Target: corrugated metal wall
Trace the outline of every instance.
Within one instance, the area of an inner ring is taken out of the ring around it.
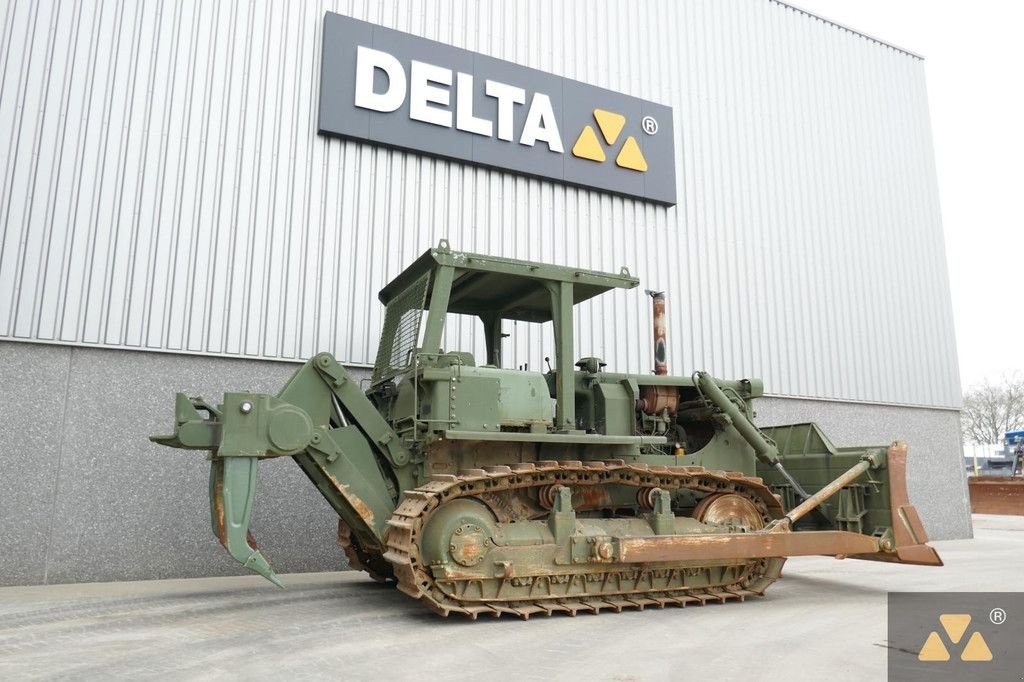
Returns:
[[[0,338],[282,359],[303,358],[327,348],[349,363],[372,363],[382,316],[375,292],[421,251],[445,236],[459,249],[613,270],[627,264],[649,287],[668,290],[670,367],[679,374],[703,367],[725,377],[760,375],[774,394],[941,406],[959,405],[959,385],[923,70],[921,60],[769,0],[658,0],[647,2],[204,2],[69,2],[1,0],[0,22]],[[326,9],[674,106],[680,203],[674,209],[315,135],[321,21]],[[618,371],[650,369],[649,304],[641,289],[613,294],[579,311],[578,352],[603,356]],[[505,350],[538,370],[549,346],[542,333],[518,325]]]

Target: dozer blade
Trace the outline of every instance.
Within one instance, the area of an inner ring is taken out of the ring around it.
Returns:
[[[884,537],[881,551],[864,554],[850,555],[853,558],[886,561],[921,565],[942,566],[943,562],[935,549],[927,544],[928,536],[915,507],[909,501],[906,481],[907,443],[898,440],[888,448],[886,469],[888,473],[889,485],[889,507],[891,511],[893,536],[891,549],[886,545]]]
[[[249,526],[256,486],[258,470],[258,459],[253,457],[215,457],[211,464],[210,489],[211,516],[214,533],[231,556],[248,568],[263,576],[279,587],[284,586],[269,564],[259,551],[249,531]]]
[[[1024,476],[972,476],[967,479],[972,513],[984,514],[1013,515],[1024,516]]]

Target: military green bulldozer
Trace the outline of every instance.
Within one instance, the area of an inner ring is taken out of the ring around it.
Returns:
[[[758,379],[722,380],[700,371],[688,377],[665,374],[663,300],[655,293],[656,374],[610,373],[598,357],[574,358],[573,306],[616,288],[631,289],[640,283],[625,269],[615,274],[453,251],[444,240],[415,261],[379,293],[386,310],[377,358],[370,382],[363,388],[330,353],[319,353],[303,365],[277,395],[227,392],[219,403],[177,394],[174,434],[151,438],[170,447],[208,451],[211,463],[210,500],[214,533],[234,559],[277,584],[282,584],[248,533],[259,462],[270,457],[292,457],[339,515],[338,539],[352,567],[387,582],[441,614],[529,616],[740,600],[765,593],[790,555],[821,555],[941,566],[906,491],[906,444],[837,449],[814,423],[759,428],[753,424],[751,403],[764,392]],[[503,366],[502,341],[506,321],[552,324],[555,356],[545,372]],[[441,350],[446,320],[451,313],[476,317],[484,330],[486,357],[483,363],[466,351]]]

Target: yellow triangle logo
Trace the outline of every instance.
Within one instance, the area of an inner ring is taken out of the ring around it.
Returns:
[[[918,660],[926,662],[937,661],[948,661],[950,657],[948,652],[937,632],[932,631],[918,654]]]
[[[606,157],[595,132],[592,126],[587,125],[583,130],[572,148],[572,154],[577,157],[591,160],[601,162],[605,161]]]
[[[967,614],[943,614],[938,618],[951,642],[955,644],[960,641],[971,621],[971,615]]]
[[[984,662],[993,660],[993,655],[981,633],[976,631],[971,635],[960,656],[961,661]],[[971,614],[941,614],[939,620],[945,632],[953,644],[960,643],[971,622]],[[950,655],[938,632],[932,630],[917,656],[920,661],[950,661]]]
[[[980,632],[974,632],[968,641],[960,657],[962,661],[991,661],[993,657],[992,653]]]
[[[600,163],[606,161],[606,155],[602,145],[592,125],[586,125],[580,134],[572,149],[572,154],[579,158],[595,161]],[[600,109],[593,109],[593,116],[607,145],[615,145],[626,123],[626,117],[620,114]],[[648,171],[648,164],[634,136],[628,136],[616,157],[616,165],[622,168],[643,172]]]
[[[609,111],[598,109],[594,109],[593,114],[595,119],[607,144],[612,146],[616,141],[625,124],[626,120],[625,116]]]
[[[633,136],[629,136],[626,140],[621,150],[616,158],[616,164],[621,167],[641,172],[645,172],[649,169],[646,160],[642,153],[636,140]]]

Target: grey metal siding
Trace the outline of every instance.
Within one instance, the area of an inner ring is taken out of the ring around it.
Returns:
[[[960,390],[922,61],[918,58],[769,0],[654,0],[647,2],[218,2],[70,2],[1,0],[0,16],[0,338],[275,359],[300,359],[327,348],[348,364],[372,363],[382,314],[375,292],[419,253],[445,236],[459,249],[613,270],[625,264],[650,287],[668,291],[670,369],[681,374],[701,367],[725,376],[762,376],[775,395],[957,407]],[[673,106],[680,204],[671,208],[315,135],[321,20],[327,9]],[[577,351],[602,356],[617,370],[646,371],[652,366],[649,303],[639,289],[580,306]],[[516,326],[505,352],[539,370],[552,345],[544,332]]]

